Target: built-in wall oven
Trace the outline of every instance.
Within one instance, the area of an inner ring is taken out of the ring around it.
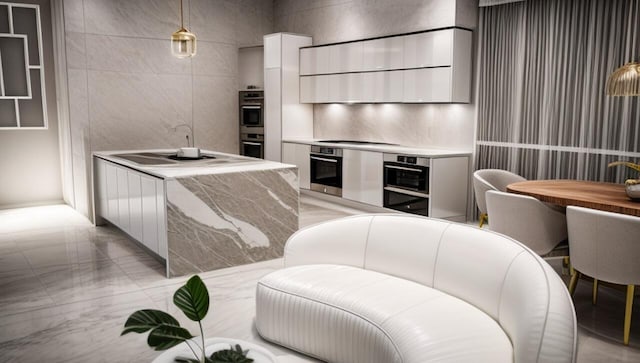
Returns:
[[[342,149],[337,148],[311,145],[310,156],[310,189],[316,191],[342,197]]]
[[[255,90],[239,91],[239,104],[240,110],[239,114],[240,124],[240,154],[247,156],[259,158],[264,158],[264,125],[263,121],[264,107],[264,95],[263,91]]]
[[[384,207],[404,212],[428,216],[429,214],[429,167],[430,159],[423,157],[393,154],[384,154],[384,191],[383,202]]]

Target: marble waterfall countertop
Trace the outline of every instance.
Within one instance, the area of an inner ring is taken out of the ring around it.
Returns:
[[[282,142],[322,146],[349,149],[381,152],[399,154],[420,156],[433,158],[437,158],[461,156],[469,156],[472,151],[442,149],[438,148],[423,148],[409,147],[400,145],[388,144],[380,144],[342,143],[334,143],[325,141],[321,139],[287,139]]]
[[[218,174],[289,168],[294,168],[297,166],[287,164],[220,152],[205,150],[201,150],[201,154],[216,157],[212,160],[176,161],[175,163],[162,165],[147,165],[128,160],[119,156],[128,154],[133,155],[143,153],[175,154],[177,149],[154,149],[152,150],[135,150],[105,151],[93,152],[94,156],[164,179],[169,179],[200,175]]]

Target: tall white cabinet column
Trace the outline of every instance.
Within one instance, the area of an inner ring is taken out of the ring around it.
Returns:
[[[265,111],[264,119],[265,147],[264,153],[265,159],[275,161],[282,162],[282,139],[309,139],[313,137],[313,105],[300,103],[299,64],[299,48],[312,45],[312,38],[308,36],[286,33],[277,33],[264,36],[264,73],[265,81],[264,85]]]

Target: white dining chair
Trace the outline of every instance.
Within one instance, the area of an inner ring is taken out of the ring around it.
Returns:
[[[497,191],[486,191],[487,212],[491,217],[491,230],[511,237],[521,242],[541,256],[547,256],[562,242],[567,239],[567,232],[566,219],[564,214],[550,207],[533,197]]]
[[[628,346],[635,285],[640,283],[640,218],[632,216],[579,207],[569,206],[567,210],[567,222],[568,226],[571,263],[574,269],[569,286],[570,294],[574,292],[581,273],[594,278],[593,299],[595,304],[597,294],[598,280],[627,286],[623,342]]]
[[[488,219],[488,216],[486,204],[485,193],[490,190],[494,190],[506,192],[506,188],[509,184],[522,181],[526,181],[527,179],[508,171],[499,169],[482,169],[474,172],[473,175],[473,183],[476,201],[478,208],[481,212],[480,216],[479,227],[482,227]]]

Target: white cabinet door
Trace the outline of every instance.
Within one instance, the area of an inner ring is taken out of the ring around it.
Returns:
[[[127,232],[130,233],[130,218],[129,205],[128,182],[128,177],[126,169],[122,167],[117,167],[117,174],[118,196],[118,210],[119,212],[118,227]]]
[[[329,48],[329,66],[328,73],[354,72],[362,71],[363,65],[363,42],[353,42],[351,43],[339,44],[326,47]]]
[[[142,211],[141,215],[142,219],[142,237],[141,242],[149,249],[157,253],[158,249],[159,229],[158,223],[157,202],[156,179],[148,176],[140,175],[141,195],[141,202]]]
[[[119,223],[118,198],[118,186],[117,171],[117,167],[107,162],[105,166],[106,174],[107,204],[107,212],[106,216],[109,221],[117,226]]]
[[[274,34],[268,35],[263,37],[264,47],[264,68],[275,68],[280,67],[281,62],[282,40],[281,34]]]
[[[364,73],[346,73],[344,74],[337,74],[328,76],[329,89],[328,102],[342,102],[346,103],[359,102],[363,99],[363,89]]]
[[[330,47],[318,47],[314,48],[306,48],[300,49],[300,75],[324,74],[329,72],[329,63]]]
[[[300,77],[300,99],[302,103],[325,103],[329,102],[329,75],[318,75],[314,76],[310,76]]]
[[[106,173],[106,162],[98,158],[94,158],[95,177],[96,199],[96,203],[97,217],[108,218],[107,184]]]
[[[363,43],[363,71],[374,71],[396,69],[400,69],[404,68],[404,36],[383,38],[365,41]]]
[[[434,67],[437,66],[450,66],[452,63],[453,28],[448,30],[434,31],[416,34],[408,35],[404,37],[404,68]]]
[[[363,81],[363,94],[362,98],[363,102],[376,102],[380,103],[387,102],[403,102],[403,71],[383,71],[381,72],[362,73]]]
[[[310,189],[310,160],[309,156],[310,152],[310,145],[291,143],[283,143],[283,163],[292,164],[298,166],[298,171],[299,187],[302,189]]]
[[[280,150],[280,146],[282,134],[282,107],[281,98],[282,94],[281,89],[281,68],[272,68],[270,69],[265,69],[265,114],[264,118],[265,148],[264,153],[265,159],[279,162],[281,159]]]
[[[382,207],[383,203],[383,154],[379,152],[375,152],[345,149],[343,151],[343,186],[342,197],[348,199],[376,206]]]
[[[143,239],[142,229],[143,231],[142,211],[141,178],[139,173],[129,170],[128,173],[128,191],[129,201],[130,223],[130,229],[129,233],[137,240],[142,241]]]
[[[410,103],[437,102],[451,102],[451,67],[444,67],[442,68],[428,68],[407,70],[403,71],[403,86],[404,90],[403,95],[403,101]]]

